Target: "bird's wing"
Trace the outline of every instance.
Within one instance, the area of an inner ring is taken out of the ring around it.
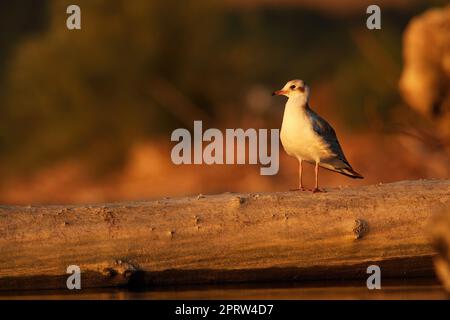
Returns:
[[[328,122],[313,111],[308,108],[308,109],[312,123],[313,130],[321,137],[324,143],[328,146],[330,153],[330,157],[325,159],[321,159],[320,164],[323,167],[330,170],[335,171],[353,178],[363,178],[359,173],[355,172],[347,160],[340,145],[336,135],[335,131]]]
[[[309,109],[310,114],[312,123],[313,130],[321,137],[323,141],[328,147],[331,154],[328,159],[323,159],[323,162],[332,165],[335,169],[346,168],[351,168],[351,167],[346,158],[337,138],[335,131],[332,127],[328,122],[313,111]]]

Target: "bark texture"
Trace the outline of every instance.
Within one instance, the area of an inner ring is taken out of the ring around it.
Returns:
[[[139,202],[76,206],[0,206],[0,290],[66,288],[66,270],[69,265],[77,265],[82,269],[82,288],[128,285],[147,286],[173,284],[340,279],[367,278],[366,268],[374,263],[381,267],[383,277],[434,277],[432,258],[436,252],[430,244],[429,223],[435,210],[450,204],[450,180],[419,180],[352,188],[329,189],[327,193],[317,194],[298,192],[247,194],[226,193],[219,195],[178,198]]]

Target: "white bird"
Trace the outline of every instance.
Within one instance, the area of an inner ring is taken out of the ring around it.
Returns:
[[[280,90],[273,92],[273,95],[283,95],[288,97],[284,112],[283,120],[281,128],[280,138],[283,146],[287,154],[298,159],[299,163],[299,190],[305,191],[302,181],[302,162],[304,161],[315,164],[315,186],[312,190],[314,193],[324,191],[319,189],[318,180],[319,166],[329,170],[337,172],[352,178],[363,178],[360,174],[353,170],[346,158],[339,143],[335,132],[331,125],[312,110],[309,105],[310,90],[303,80],[291,80]]]

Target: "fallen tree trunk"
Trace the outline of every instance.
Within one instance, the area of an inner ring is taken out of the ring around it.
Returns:
[[[434,277],[432,258],[434,254],[427,235],[427,225],[435,208],[450,203],[450,180],[420,180],[362,187],[332,189],[322,194],[292,192],[264,194],[231,194],[165,199],[153,201],[79,206],[0,206],[0,290],[11,290],[55,288],[66,288],[66,270],[69,265],[78,265],[82,272],[82,287],[100,287],[124,285],[148,285],[264,281],[343,279],[367,278],[366,268],[374,263],[381,267],[382,277]]]

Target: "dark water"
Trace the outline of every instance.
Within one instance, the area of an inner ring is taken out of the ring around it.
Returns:
[[[249,285],[191,286],[154,288],[143,291],[136,291],[124,289],[83,289],[79,291],[46,291],[24,292],[6,292],[0,293],[0,299],[79,299],[112,300],[145,299],[157,300],[162,299],[267,299],[354,299],[448,299],[450,296],[446,294],[439,283],[432,280],[398,281],[392,282],[383,282],[381,290],[368,290],[364,282],[341,283],[337,282],[300,284],[296,283],[291,284]]]

